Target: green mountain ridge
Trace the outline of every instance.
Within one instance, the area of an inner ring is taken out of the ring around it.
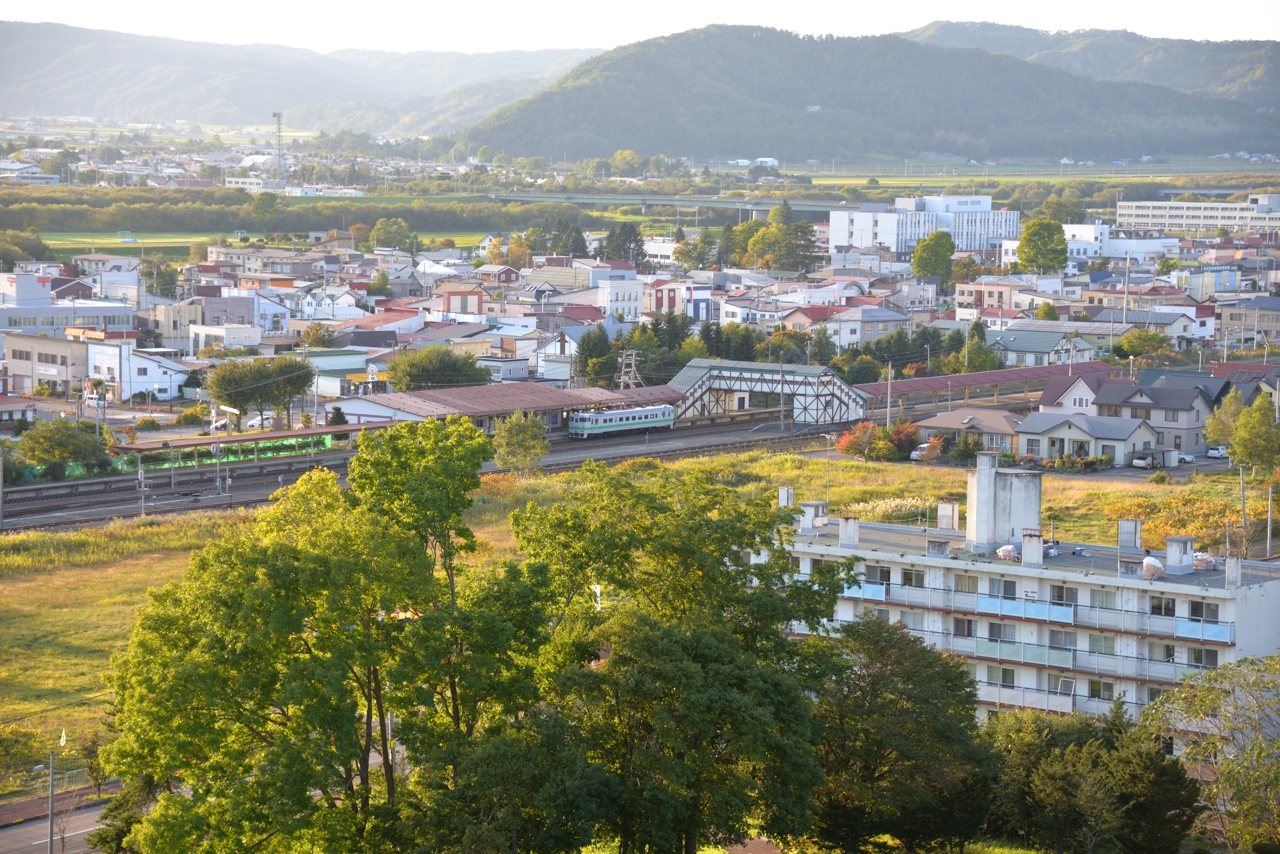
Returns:
[[[1052,67],[981,49],[934,46],[893,35],[857,38],[811,37],[760,27],[717,25],[623,46],[585,61],[544,91],[502,109],[460,135],[467,145],[487,145],[509,153],[571,159],[607,156],[618,149],[724,159],[769,156],[795,163],[883,151],[934,151],[973,156],[1014,155],[1113,157],[1264,149],[1280,137],[1280,118],[1238,100],[1184,92],[1144,82],[1092,80]]]
[[[465,125],[511,100],[533,92],[529,79],[545,85],[599,51],[592,49],[555,49],[474,54],[423,51],[404,53],[347,49],[330,54],[270,45],[232,46],[134,35],[43,23],[0,22],[0,66],[7,72],[0,88],[0,112],[11,115],[73,115],[143,121],[183,119],[209,123],[269,123],[272,111],[289,112],[309,104],[307,113],[325,123],[297,126],[302,129],[335,131],[353,126],[345,121],[334,121],[334,110],[315,110],[314,105],[372,104],[394,119],[383,129],[389,130],[400,121],[402,101],[442,113],[421,116],[418,124],[428,127],[439,120],[452,127]],[[459,89],[492,81],[525,81],[516,87],[496,84],[486,110],[476,103],[484,93]]]
[[[969,47],[1007,54],[1086,77],[1144,82],[1220,96],[1238,98],[1263,109],[1280,108],[1280,41],[1245,40],[1220,42],[1145,37],[1128,31],[1094,29],[1052,32],[985,22],[960,22],[938,21],[899,35],[917,42],[946,47]]]

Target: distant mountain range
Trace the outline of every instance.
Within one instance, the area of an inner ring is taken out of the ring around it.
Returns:
[[[1150,83],[1214,95],[1239,98],[1263,109],[1280,108],[1280,43],[1273,41],[1206,41],[1149,38],[1126,31],[1098,30],[1050,32],[991,23],[969,23],[938,21],[901,35],[922,43],[948,47],[972,47],[1010,55],[1096,79],[1127,80]]]
[[[546,90],[504,108],[463,133],[465,141],[514,154],[580,157],[603,156],[623,147],[650,154],[744,157],[770,156],[796,163],[872,151],[935,151],[974,156],[1003,155],[1118,157],[1246,149],[1271,151],[1280,135],[1280,117],[1239,100],[1179,91],[1149,83],[1093,80],[1042,64],[984,50],[934,46],[896,36],[855,38],[809,37],[760,27],[713,26],[620,47],[583,62]]]
[[[269,123],[272,112],[283,109],[288,126],[303,129],[390,131],[405,117],[416,116],[413,132],[439,132],[464,127],[512,100],[527,96],[600,51],[592,49],[550,49],[473,54],[425,51],[402,53],[345,49],[331,54],[267,45],[233,46],[141,36],[43,23],[0,22],[0,111],[9,115],[72,115],[146,121],[182,119],[218,124]]]
[[[396,135],[458,133],[464,142],[516,155],[545,155],[555,160],[608,155],[617,150],[728,158],[771,156],[794,163],[877,152],[935,151],[976,157],[1025,155],[1106,158],[1241,150],[1273,151],[1280,136],[1280,43],[1159,40],[1116,31],[1045,32],[1001,25],[938,22],[903,35],[856,38],[812,37],[759,27],[715,25],[610,50],[558,49],[489,53],[342,51],[331,54],[268,45],[230,46],[138,36],[58,25],[0,22],[0,112],[11,115],[79,115],[137,121],[184,119],[209,124],[268,124],[273,111],[284,110],[286,127],[313,130],[359,130]]]

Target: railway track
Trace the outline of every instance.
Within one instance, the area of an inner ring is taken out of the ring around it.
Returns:
[[[170,488],[166,475],[146,479],[146,490],[139,490],[137,481],[129,478],[114,479],[132,483],[132,488],[91,494],[5,498],[3,533],[42,530],[65,530],[106,525],[115,520],[144,516],[169,516],[205,510],[255,506],[271,502],[271,496],[279,487],[290,485],[310,469],[319,465],[343,474],[353,452],[343,452],[257,463],[224,466],[222,484],[215,480],[214,467],[202,467],[200,477]],[[764,447],[783,451],[826,444],[824,439],[809,435],[751,435],[751,428],[727,432],[710,427],[687,430],[662,442],[637,443],[635,436],[597,441],[558,441],[542,467],[547,472],[575,471],[588,459],[612,464],[643,456],[666,459],[738,452]],[[697,439],[714,437],[730,441],[701,442]],[[242,473],[255,468],[263,471],[255,474]],[[495,467],[485,474],[506,471]]]

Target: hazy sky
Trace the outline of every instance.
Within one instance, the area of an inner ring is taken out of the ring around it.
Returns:
[[[177,4],[169,0],[137,0],[124,6],[93,0],[61,0],[50,4],[27,4],[0,12],[2,18],[35,21],[50,21],[85,27],[230,44],[263,43],[308,48],[323,52],[349,47],[398,51],[449,50],[472,52],[571,46],[605,48],[714,23],[757,24],[814,34],[867,35],[908,30],[939,19],[984,20],[1050,30],[1126,29],[1149,36],[1200,39],[1280,39],[1280,9],[1275,0],[1240,0],[1221,13],[1201,4],[1077,0],[1071,3],[1030,3],[1025,0],[995,0],[975,5],[929,0],[913,3],[855,3],[844,0],[811,0],[795,4],[753,1],[688,4],[674,0],[646,0],[640,3],[589,2],[570,0],[548,4],[491,0],[474,7],[468,3],[381,3],[367,8],[347,1],[317,0],[303,4],[272,2],[244,5]]]

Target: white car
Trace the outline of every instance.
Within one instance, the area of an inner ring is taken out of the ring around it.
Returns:
[[[1228,446],[1215,446],[1209,448],[1206,455],[1208,458],[1215,459],[1224,459],[1228,457]]]
[[[213,422],[210,427],[211,431],[215,432],[225,430],[228,422],[226,418],[220,418]]]
[[[1149,455],[1144,457],[1137,457],[1132,461],[1131,465],[1136,468],[1151,469],[1156,467],[1156,460],[1154,456]]]
[[[1179,450],[1178,455],[1178,459],[1179,463],[1194,463],[1196,459],[1194,455]]]
[[[256,415],[245,423],[248,428],[258,428],[270,424],[273,417],[272,412],[268,412],[261,416]]]
[[[930,443],[925,443],[917,446],[910,454],[910,459],[913,461],[919,461],[925,459],[925,457],[930,448]]]

